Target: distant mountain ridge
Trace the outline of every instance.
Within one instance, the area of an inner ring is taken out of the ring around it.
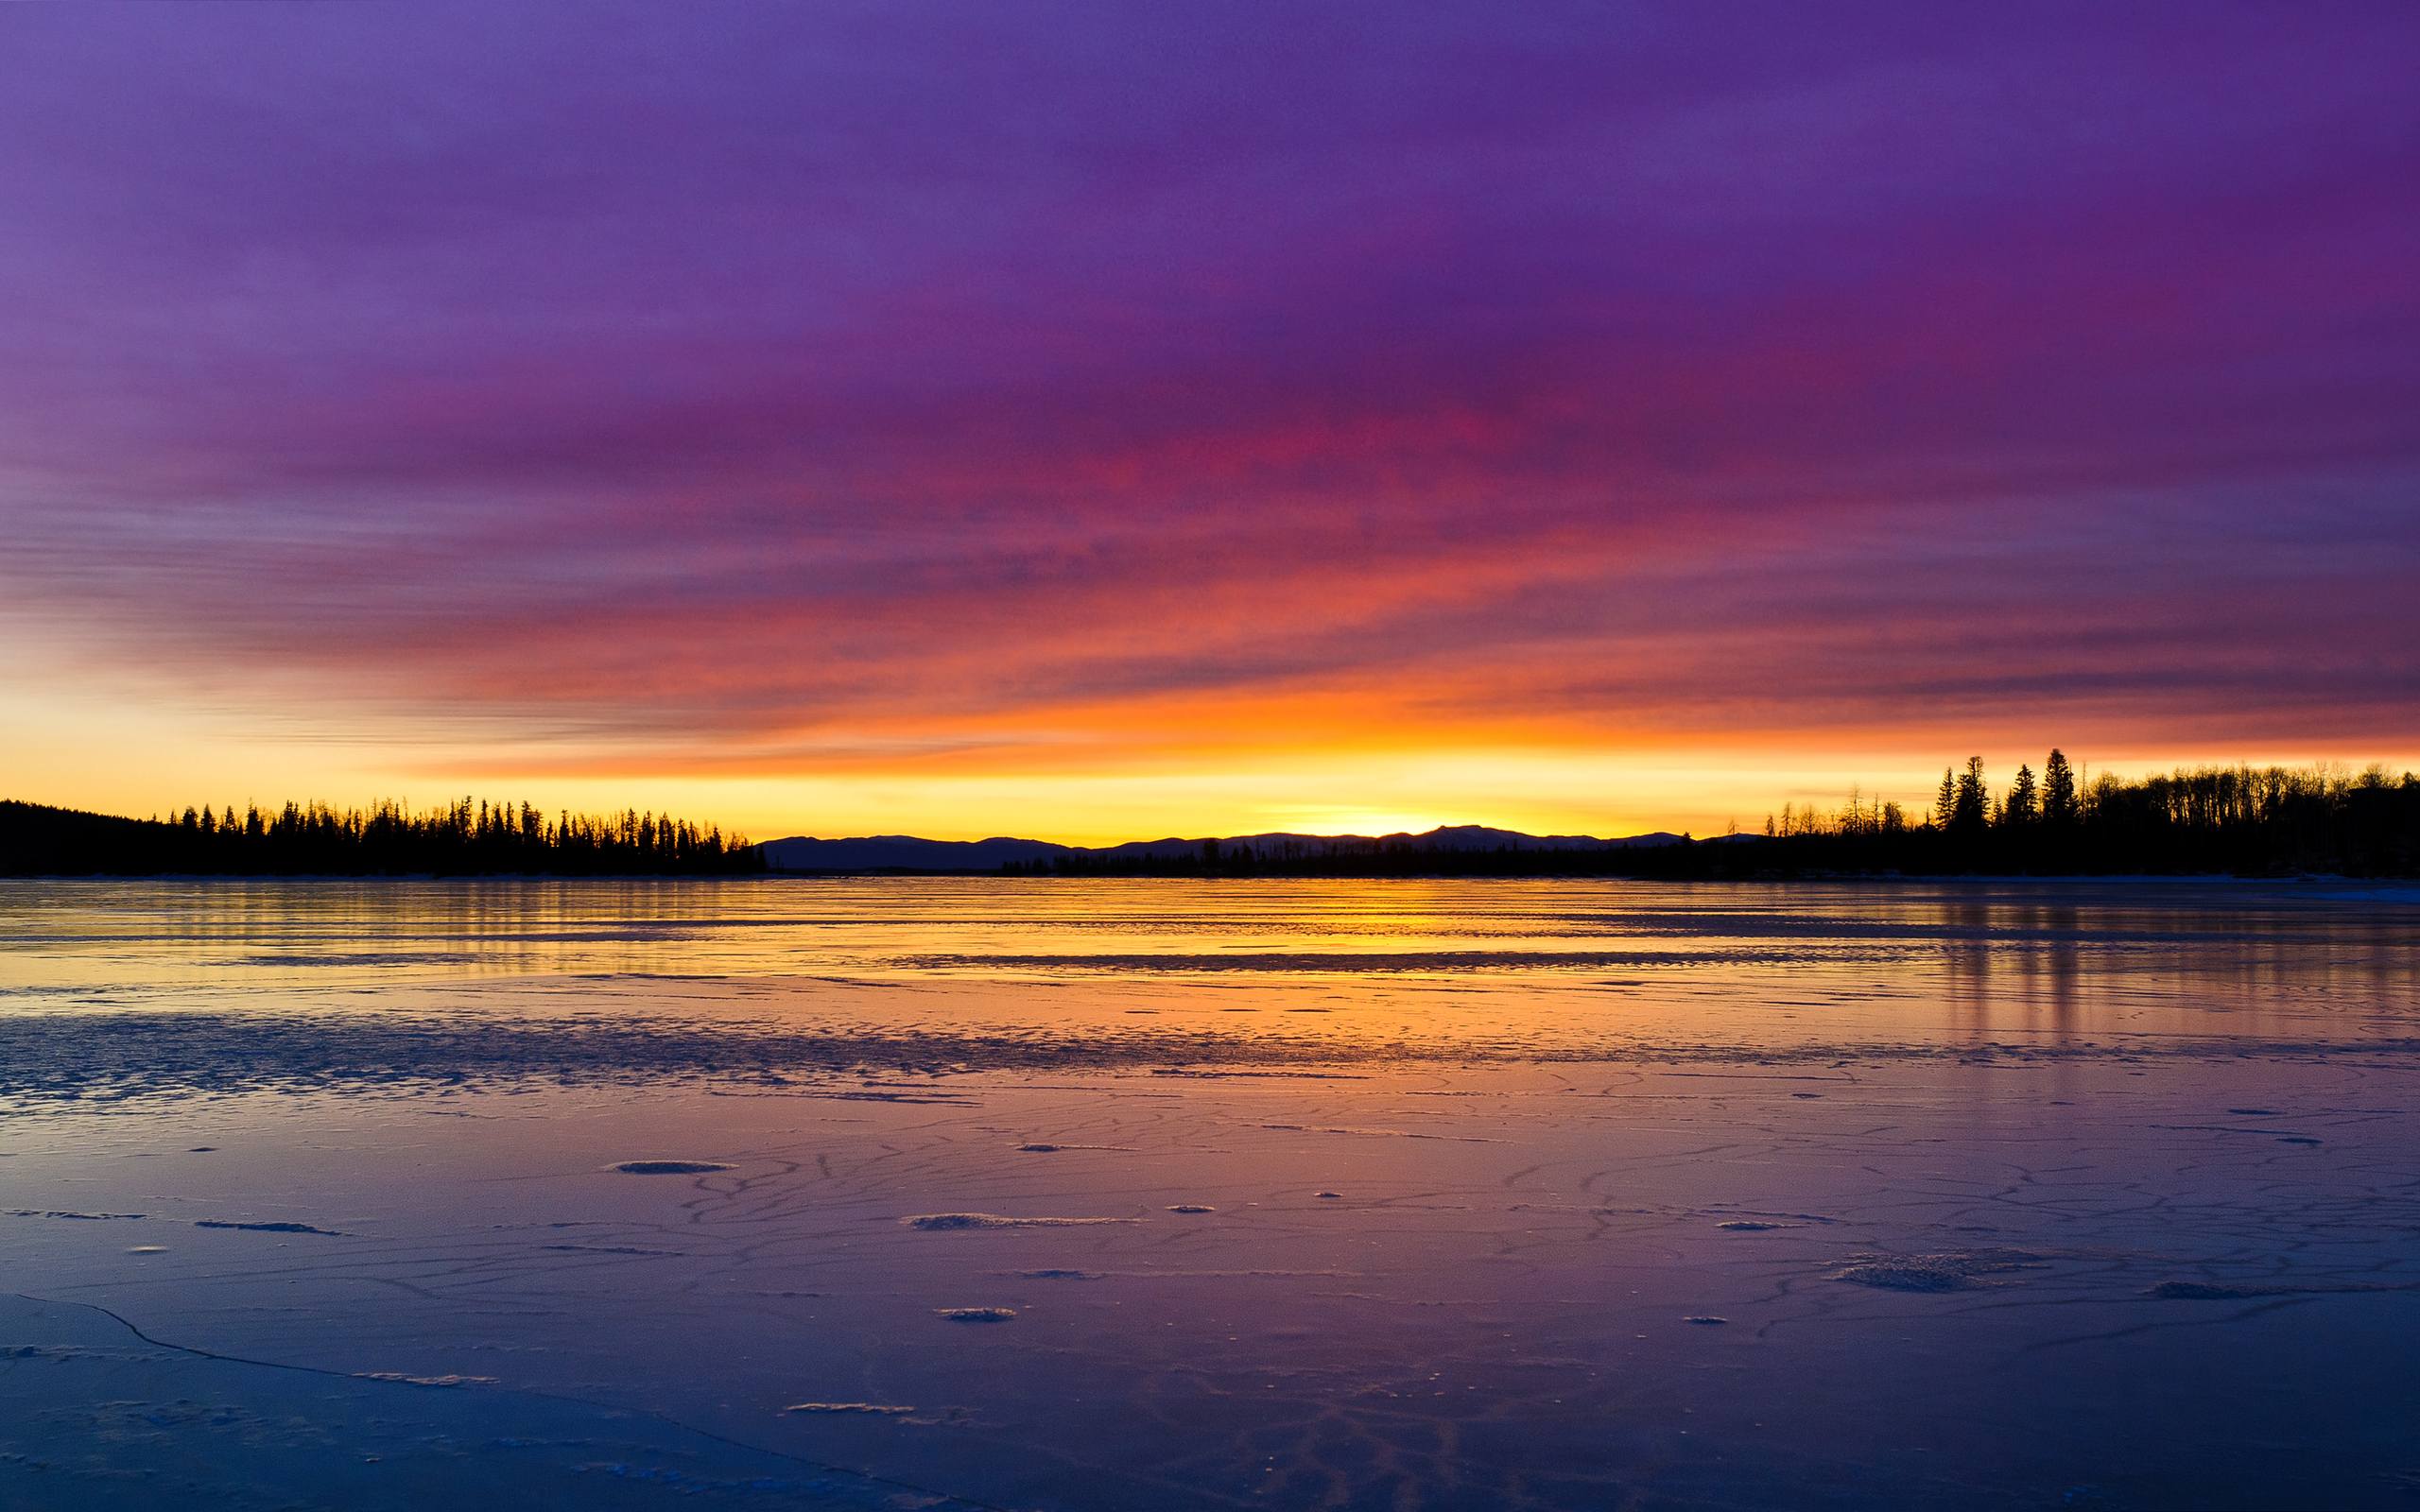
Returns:
[[[796,872],[898,870],[936,872],[986,872],[1063,859],[1115,863],[1201,857],[1206,847],[1285,856],[1350,855],[1390,850],[1442,851],[1600,850],[1668,846],[1685,837],[1664,831],[1610,839],[1584,835],[1540,835],[1477,825],[1443,826],[1421,833],[1398,833],[1383,835],[1323,835],[1276,832],[1231,836],[1168,837],[1094,848],[1007,836],[972,841],[940,841],[907,835],[876,835],[844,838],[795,836],[762,843],[761,850],[769,870]]]

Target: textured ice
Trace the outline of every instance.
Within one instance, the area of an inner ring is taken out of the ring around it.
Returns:
[[[1129,1219],[1111,1217],[1015,1216],[976,1212],[954,1212],[914,1215],[902,1218],[900,1222],[910,1228],[935,1231],[1084,1227],[1132,1222]]]
[[[389,1382],[429,1388],[457,1388],[468,1385],[495,1383],[496,1377],[449,1373],[439,1375],[419,1375],[391,1371],[364,1371],[355,1373],[360,1379]]]
[[[1403,1505],[1540,1512],[1603,1506],[2020,1507],[2097,1494],[2110,1505],[2392,1505],[2403,1497],[2420,1233],[2420,931],[2412,904],[2322,886],[1308,885],[904,882],[0,886],[0,1151],[9,1268],[0,1301],[0,1506],[1023,1506],[1041,1512]],[[604,1181],[632,1154],[724,1170]],[[348,1238],[189,1227],[306,1219]]]
[[[1983,1279],[2035,1266],[2041,1257],[2014,1249],[1900,1255],[1858,1256],[1832,1274],[1834,1279],[1880,1289],[1912,1292],[1942,1292],[1964,1289],[1985,1283]]]
[[[206,1219],[195,1221],[195,1228],[284,1234],[306,1234],[335,1237],[347,1237],[340,1232],[296,1221],[245,1221]]]
[[[781,1410],[786,1414],[897,1417],[912,1415],[915,1410],[912,1406],[856,1401],[802,1401],[786,1406]]]

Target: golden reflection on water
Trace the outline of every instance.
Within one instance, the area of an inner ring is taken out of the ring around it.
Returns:
[[[438,1015],[523,1021],[635,1019],[852,1033],[915,1027],[1084,1038],[1176,1031],[1377,1056],[1400,1044],[1509,1057],[1697,1046],[2110,1046],[2212,1037],[2334,1041],[2402,1034],[2416,975],[2411,902],[2347,889],[2214,885],[1673,885],[1593,882],[1202,882],[905,879],[400,883],[11,884],[0,887],[0,1013],[190,1012]]]
[[[812,1504],[890,1505],[901,1485],[1075,1512],[1299,1505],[1512,1508],[1795,1504],[1825,1475],[1838,1506],[2048,1505],[2104,1480],[2154,1491],[2126,1504],[2356,1504],[2407,1464],[2412,1212],[2413,897],[2360,887],[896,881],[0,885],[0,1095],[14,1301],[0,1294],[8,1344],[125,1349],[118,1318],[211,1354],[0,1359],[0,1480],[107,1432],[113,1475],[189,1448],[119,1424],[126,1402],[252,1401],[273,1474],[322,1445],[537,1506],[509,1478],[651,1463],[630,1423],[694,1425],[677,1472],[756,1486],[755,1447],[883,1477]],[[462,1394],[406,1386],[329,1418],[330,1382],[479,1381]],[[800,1401],[893,1404],[903,1416],[793,1413]],[[946,1309],[1012,1312],[972,1332]],[[1028,1219],[920,1227],[933,1213]]]

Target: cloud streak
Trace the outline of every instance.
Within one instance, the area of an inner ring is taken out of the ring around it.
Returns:
[[[2199,8],[2189,22],[2094,9],[1997,18],[1880,5],[1840,10],[1426,7],[1411,12],[784,9],[11,10],[0,19],[17,86],[0,94],[0,356],[1,619],[42,657],[12,692],[95,675],[370,745],[445,718],[519,732],[451,750],[463,771],[915,772],[932,766],[1148,771],[1184,753],[1500,745],[1658,752],[1850,733],[1877,749],[1968,730],[2079,730],[2136,751],[2233,739],[2388,751],[2420,747],[2405,597],[2420,558],[2420,134],[2408,95],[2420,31],[2408,7]]]

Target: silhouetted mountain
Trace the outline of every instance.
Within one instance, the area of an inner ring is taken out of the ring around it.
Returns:
[[[1375,836],[1277,833],[1151,839],[1092,849],[1012,836],[957,843],[902,835],[780,839],[761,846],[673,816],[644,814],[545,816],[529,805],[462,801],[422,812],[385,802],[366,810],[287,804],[276,812],[191,809],[164,822],[0,801],[0,875],[752,874],[890,871],[1084,876],[1352,877],[1624,877],[1681,880],[1827,875],[2313,873],[2420,876],[2420,774],[2384,769],[2203,767],[2125,781],[2104,771],[2088,780],[2055,748],[2038,774],[2022,765],[2004,791],[1992,787],[1979,756],[1945,771],[1929,813],[1852,792],[1839,811],[1785,804],[1758,834],[1728,834],[1701,841],[1662,832],[1614,838],[1546,835],[1468,825]]]
[[[759,848],[769,869],[779,871],[858,871],[895,870],[942,872],[994,872],[1009,865],[1045,861],[1070,853],[1070,847],[1036,840],[998,837],[976,841],[938,841],[905,835],[878,835],[849,838],[791,837],[767,842]]]
[[[1684,837],[1662,832],[1611,839],[1573,834],[1541,836],[1480,826],[1463,825],[1378,836],[1268,833],[1232,836],[1166,837],[1097,848],[1076,847],[1031,839],[996,837],[977,841],[938,841],[896,834],[828,839],[800,836],[766,842],[760,848],[769,869],[780,871],[864,871],[990,872],[1005,868],[1085,869],[1148,863],[1192,864],[1211,856],[1293,861],[1406,853],[1480,853],[1606,850],[1679,844]]]
[[[1081,876],[1617,876],[1679,880],[1819,875],[2320,873],[2405,877],[2420,872],[2420,775],[2372,769],[2204,767],[2126,781],[2103,772],[2085,782],[2062,751],[2050,751],[2039,773],[2021,765],[2004,791],[1991,786],[1979,757],[1945,771],[1930,813],[1853,793],[1838,812],[1787,805],[1756,834],[1728,834],[1701,841],[1663,833],[1608,839],[1581,835],[1537,835],[1479,826],[1448,826],[1417,834],[1322,836],[1282,833],[1214,837],[1170,837],[1091,849],[1008,839],[956,844],[890,836],[851,841],[777,841],[764,848],[774,869],[980,871]]]

